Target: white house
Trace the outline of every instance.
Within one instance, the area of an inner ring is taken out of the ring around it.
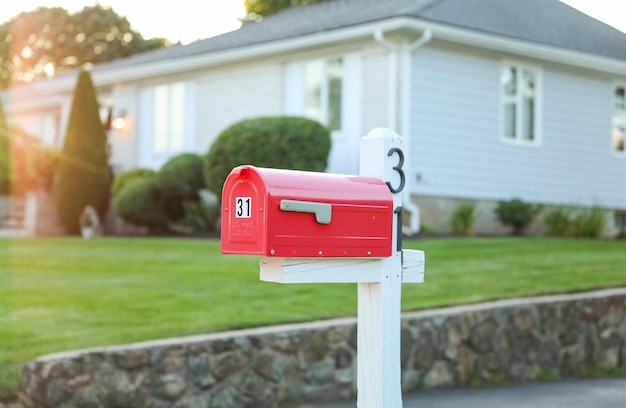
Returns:
[[[625,144],[626,35],[556,0],[333,0],[318,4],[291,8],[235,31],[184,46],[166,48],[95,66],[92,73],[103,107],[110,107],[113,117],[127,121],[109,135],[112,148],[112,163],[118,171],[138,167],[159,167],[169,157],[184,150],[205,153],[220,132],[235,122],[248,117],[293,114],[318,119],[332,129],[332,148],[327,171],[357,174],[359,137],[376,127],[389,127],[411,142],[405,169],[413,201],[420,205],[423,222],[440,231],[448,229],[449,213],[460,200],[477,200],[481,215],[475,231],[493,231],[491,207],[496,200],[519,197],[526,201],[557,205],[600,205],[615,210],[618,218],[626,212],[626,153]],[[50,144],[61,146],[76,76],[68,74],[11,89],[4,106],[13,121]]]

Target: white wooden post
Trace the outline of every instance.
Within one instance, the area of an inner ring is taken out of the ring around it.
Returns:
[[[401,250],[402,193],[407,181],[404,169],[404,154],[401,137],[389,129],[377,127],[361,139],[360,158],[360,176],[374,177],[385,181],[392,193],[394,212],[392,231],[392,253],[391,257],[375,258],[297,258],[265,256],[260,256],[260,280],[283,283],[358,283],[357,408],[402,408],[400,355],[401,323],[401,283],[422,283],[424,279],[424,252],[417,250]]]
[[[359,175],[379,178],[388,183],[393,194],[394,208],[398,215],[393,222],[393,255],[380,261],[380,283],[358,283],[358,289],[357,390],[357,408],[402,408],[400,353],[402,261],[402,254],[398,238],[401,227],[397,221],[401,218],[402,192],[407,178],[402,168],[404,157],[401,138],[391,130],[377,127],[361,139]]]

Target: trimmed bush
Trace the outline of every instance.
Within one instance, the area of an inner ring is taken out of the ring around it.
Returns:
[[[231,126],[220,134],[210,148],[206,156],[205,178],[207,188],[220,198],[223,185],[228,175],[233,168],[239,165],[246,164],[262,167],[285,169],[316,171],[320,172],[326,169],[328,156],[331,146],[330,131],[317,121],[299,117],[266,117],[243,120]]]
[[[129,184],[119,191],[118,195],[113,199],[113,206],[116,212],[126,221],[134,224],[148,227],[151,231],[156,232],[166,230],[170,221],[165,209],[165,199],[159,187],[155,177],[148,177]]]
[[[71,111],[69,119],[68,128],[57,173],[58,177],[55,194],[56,206],[60,221],[68,234],[79,234],[79,216],[86,206],[90,205],[94,207],[102,219],[108,204],[111,178],[106,149],[106,138],[99,114],[99,108],[91,76],[88,71],[81,71],[74,91]]]
[[[197,201],[187,200],[182,202],[184,213],[184,219],[181,221],[183,225],[188,227],[195,232],[209,232],[215,230],[219,213],[218,208],[218,202],[217,198],[213,193],[206,189],[199,190],[200,199]]]
[[[134,169],[128,170],[120,173],[116,175],[113,181],[111,189],[111,195],[116,198],[122,190],[127,186],[138,181],[153,177],[158,173],[152,169],[144,168],[136,168]]]
[[[511,227],[513,235],[522,235],[525,229],[528,227],[535,217],[541,210],[541,206],[524,202],[518,198],[514,198],[507,201],[499,201],[495,209],[496,216],[503,225]]]
[[[157,182],[165,200],[165,207],[169,217],[173,221],[177,221],[185,216],[185,210],[182,202],[189,201],[195,203],[199,202],[199,190],[204,188],[203,161],[201,156],[193,153],[183,153],[173,157],[165,163],[156,175]]]
[[[476,220],[476,216],[475,209],[476,205],[472,202],[464,202],[466,203],[461,203],[457,206],[452,215],[451,224],[451,228],[453,233],[463,235],[470,235],[473,226]]]
[[[156,176],[162,193],[165,199],[165,209],[170,219],[177,224],[195,232],[213,230],[215,225],[215,214],[217,206],[210,200],[203,199],[202,192],[210,194],[205,188],[204,181],[204,161],[201,155],[193,153],[181,153],[167,161]]]
[[[204,162],[200,155],[192,153],[182,153],[168,160],[159,171],[157,177],[160,187],[167,195],[175,196],[184,199],[199,199],[198,192],[205,187],[204,173]]]
[[[187,229],[191,231],[209,231],[214,229],[216,207],[210,200],[206,201],[201,200],[201,193],[204,189],[203,162],[202,156],[192,153],[182,153],[168,160],[158,172],[149,169],[139,168],[120,173],[115,179],[111,190],[115,198],[113,204],[116,211],[125,221],[138,225],[146,226],[155,232],[164,232],[169,229],[176,230]],[[141,183],[139,187],[134,186]]]

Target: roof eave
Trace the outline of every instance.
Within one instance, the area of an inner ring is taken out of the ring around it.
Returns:
[[[326,31],[264,43],[260,43],[169,60],[158,61],[141,64],[118,67],[110,69],[100,69],[97,65],[92,72],[92,78],[98,86],[112,85],[117,83],[134,81],[154,77],[169,75],[201,69],[217,65],[221,65],[255,59],[318,46],[369,37],[373,35],[374,30],[393,31],[405,28],[407,19],[397,18],[374,23],[358,25],[330,31]],[[63,78],[55,78],[37,83],[37,88],[42,91],[54,92],[73,89],[76,79],[72,76],[67,76]]]
[[[456,27],[413,19],[407,22],[407,27],[416,30],[423,30],[428,29],[432,30],[434,38],[455,43],[468,45],[504,53],[517,55],[576,67],[598,71],[609,74],[623,76],[626,71],[626,60],[615,59],[549,45],[537,43],[526,40],[512,38]]]
[[[314,47],[372,36],[376,30],[388,31],[411,30],[418,32],[430,29],[436,39],[527,57],[589,69],[620,76],[626,71],[626,61],[598,56],[582,52],[472,30],[435,23],[411,17],[397,17],[391,19],[274,41],[173,59],[101,70],[96,66],[92,74],[95,83],[100,86],[192,71],[213,66],[249,60]],[[72,89],[76,80],[72,75],[36,83],[36,87],[43,91],[54,92]]]

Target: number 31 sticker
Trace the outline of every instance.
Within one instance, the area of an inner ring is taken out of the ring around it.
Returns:
[[[236,207],[235,218],[251,218],[251,197],[236,197],[236,201],[235,203]]]

